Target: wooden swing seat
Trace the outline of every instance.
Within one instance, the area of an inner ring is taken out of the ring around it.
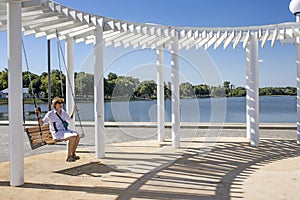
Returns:
[[[44,145],[53,145],[57,143],[58,142],[65,141],[63,140],[54,140],[50,131],[49,126],[50,125],[45,125],[40,127],[38,126],[37,126],[25,128],[25,131],[29,139],[30,145],[32,149],[35,149]]]

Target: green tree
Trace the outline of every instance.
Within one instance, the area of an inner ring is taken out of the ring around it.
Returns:
[[[42,83],[40,77],[38,77],[32,80],[32,85],[33,92],[35,96],[40,97],[40,94],[43,93],[44,93],[45,95],[46,91],[42,91],[41,88]],[[30,95],[32,92],[32,91],[30,91]],[[31,89],[32,88],[28,89],[31,90]]]
[[[235,89],[231,90],[229,94],[228,95],[228,96],[232,96],[237,97],[246,96],[246,89],[243,87],[238,87]]]
[[[231,87],[230,86],[230,81],[225,81],[223,84],[223,86],[225,90],[226,96],[230,91]]]
[[[198,97],[204,96],[208,96],[210,93],[209,86],[205,84],[199,84],[201,85],[197,85],[193,87],[195,95]]]
[[[111,72],[108,74],[107,81],[112,81],[117,79],[118,78],[117,74]]]
[[[171,88],[169,88],[167,84],[164,82],[164,98],[166,99],[171,97]]]
[[[65,83],[66,77],[62,73],[62,80],[61,77],[61,72],[58,70],[52,70],[50,74],[51,90],[51,97],[60,96],[64,96],[65,94],[65,88],[66,90]],[[48,76],[46,72],[45,72],[40,76],[41,80],[41,87],[40,85],[41,91],[43,91],[46,93],[46,97],[48,97]]]
[[[8,88],[8,70],[6,67],[4,70],[0,72],[0,90],[4,90],[4,89]]]
[[[79,96],[86,96],[84,97],[92,96],[94,91],[94,75],[89,73],[81,72],[75,74],[75,94]]]
[[[29,92],[32,96],[33,95],[32,92],[36,95],[38,94],[40,90],[39,91],[40,84],[41,82],[37,80],[39,80],[39,76],[33,73],[26,71],[22,73],[23,87],[24,88],[29,88]]]
[[[284,90],[285,94],[288,95],[296,95],[297,93],[297,88],[293,87],[286,87]]]
[[[153,95],[157,93],[156,91],[157,83],[156,85],[155,81],[151,80],[152,81],[143,81],[140,85],[139,89],[138,90],[138,95],[143,97],[146,98],[151,98]]]
[[[185,83],[180,84],[179,88],[180,90],[180,97],[193,97],[195,95],[193,87],[191,83],[187,82]]]
[[[218,86],[219,87],[213,86],[211,86],[210,89],[210,96],[215,97],[225,97],[226,95],[226,93],[224,87]]]
[[[135,78],[131,77],[118,76],[118,77],[115,81],[116,84],[113,91],[112,96],[114,98],[119,98],[117,97],[126,98],[130,98],[134,97],[134,95],[136,91],[138,88],[139,84],[139,80]]]

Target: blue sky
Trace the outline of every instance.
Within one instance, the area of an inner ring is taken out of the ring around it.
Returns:
[[[295,17],[289,11],[289,0],[253,0],[249,1],[233,0],[159,0],[144,1],[138,0],[80,0],[56,0],[62,4],[80,10],[104,16],[137,22],[153,23],[165,25],[180,26],[209,27],[244,26],[258,25],[279,23],[295,21]],[[263,61],[259,63],[260,81],[260,87],[269,86],[296,86],[296,50],[294,44],[285,44],[284,46],[278,41],[272,49],[268,43],[265,48],[259,48],[259,59]],[[239,45],[236,50],[232,50],[232,45],[225,50],[221,46],[216,50],[210,49],[206,52],[202,50],[195,51],[191,49],[191,54],[195,56],[194,59],[200,63],[210,59],[207,63],[201,63],[209,68],[214,66],[219,72],[220,77],[223,81],[230,80],[235,86],[245,86],[245,50]],[[109,48],[105,48],[106,66],[106,74],[110,71],[114,72],[120,75],[135,75],[142,79],[155,79],[155,52],[147,50],[143,51],[133,51],[121,49]],[[31,71],[39,74],[47,69],[46,52],[46,40],[43,38],[35,39],[32,35],[24,39],[30,67]],[[92,57],[88,55],[92,52],[92,45],[75,44],[75,71],[88,71],[92,69]],[[198,84],[203,82],[207,82],[205,73],[196,75],[194,69],[183,61],[181,63],[182,81],[186,80],[194,84]],[[0,33],[0,70],[7,66],[6,49],[6,33]],[[57,69],[57,56],[56,41],[52,39],[52,67]],[[114,55],[120,55],[125,52],[127,52],[125,56],[121,56],[109,66],[108,65]],[[169,56],[166,51],[165,64],[169,66]],[[166,68],[166,80],[170,79],[168,76],[169,71]],[[141,73],[149,75],[148,77],[142,77]],[[181,52],[182,56],[190,52]],[[144,72],[149,69],[149,73]]]

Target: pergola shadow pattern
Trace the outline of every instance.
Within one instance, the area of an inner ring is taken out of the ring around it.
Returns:
[[[26,182],[21,188],[40,189],[50,191],[72,191],[103,195],[115,195],[119,200],[135,198],[140,199],[222,199],[243,198],[243,192],[242,188],[244,181],[260,167],[279,160],[300,156],[300,149],[293,140],[283,140],[263,139],[259,148],[250,147],[248,143],[244,142],[218,142],[205,157],[199,156],[200,149],[196,148],[190,148],[179,158],[158,170],[154,170],[147,173],[133,174],[129,172],[116,170],[114,167],[103,164],[99,162],[92,162],[82,165],[54,172],[66,176],[70,176],[77,177],[81,176],[99,178],[102,182],[101,186],[90,187],[86,186],[75,186],[65,184],[63,185],[52,183],[34,183]],[[120,157],[114,157],[116,163],[124,160],[124,157],[129,157],[133,160],[139,152],[132,153],[124,152],[117,155]],[[111,187],[112,184],[122,184],[123,182],[128,187]],[[8,186],[9,182],[1,181],[0,186]],[[147,162],[159,162],[159,160],[144,160]],[[109,179],[102,175],[109,175]],[[95,173],[101,174],[95,177]],[[132,180],[129,185],[128,179]],[[111,153],[107,152],[109,158]]]

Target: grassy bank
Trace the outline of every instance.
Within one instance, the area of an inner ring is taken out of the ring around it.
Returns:
[[[24,103],[29,104],[33,103],[31,104],[35,103],[34,102],[32,98],[26,98],[25,100],[24,98]],[[0,105],[3,105],[8,104],[8,99],[0,99]],[[48,99],[36,99],[36,102],[39,103],[44,103],[48,101]]]

